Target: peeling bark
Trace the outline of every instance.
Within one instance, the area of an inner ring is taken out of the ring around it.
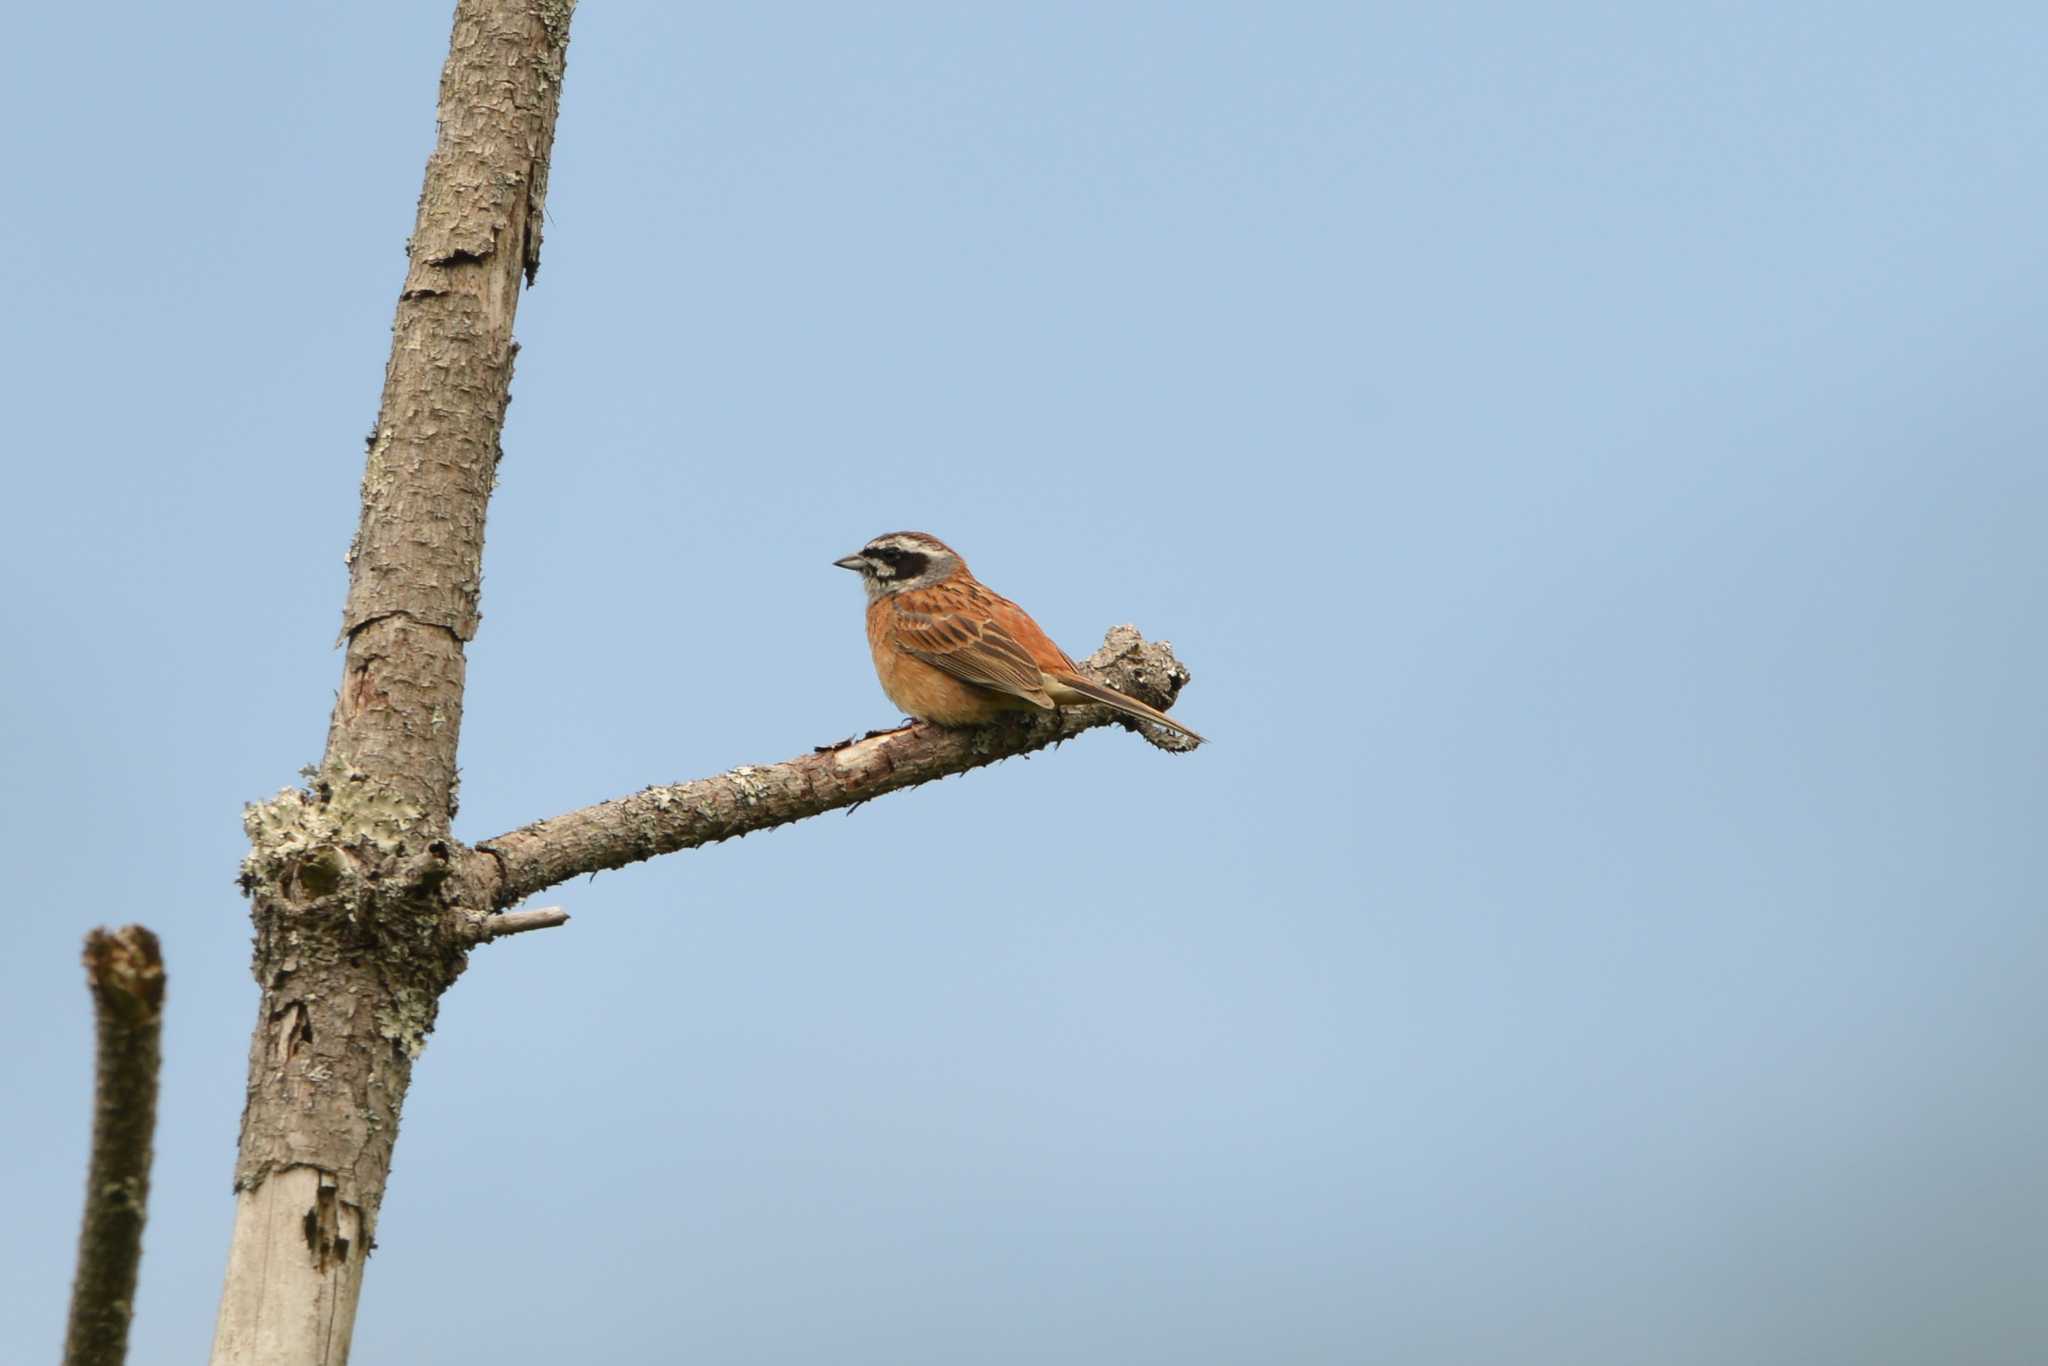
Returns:
[[[371,1244],[411,1068],[473,941],[457,908],[474,903],[450,844],[467,641],[476,634],[484,527],[516,349],[512,332],[521,283],[537,269],[542,208],[573,0],[459,0],[440,88],[438,141],[427,165],[376,426],[370,439],[342,629],[347,653],[322,765],[310,786],[249,810],[251,852],[241,873],[257,930],[253,969],[262,991],[236,1169],[237,1219],[213,1356],[216,1363],[344,1362],[365,1258]]]

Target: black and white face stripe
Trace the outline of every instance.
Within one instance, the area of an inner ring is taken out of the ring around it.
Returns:
[[[926,551],[895,544],[872,544],[863,550],[862,557],[872,565],[875,576],[880,579],[908,581],[920,577],[928,571],[932,558]]]
[[[836,562],[842,567],[855,570],[861,574],[866,591],[871,599],[941,581],[962,566],[959,557],[941,541],[922,533],[900,532],[875,538],[854,555]]]

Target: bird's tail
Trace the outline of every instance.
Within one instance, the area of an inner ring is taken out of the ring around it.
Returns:
[[[1065,675],[1055,681],[1048,679],[1048,689],[1057,701],[1097,703],[1134,717],[1161,725],[1201,743],[1207,743],[1204,737],[1143,702],[1115,690],[1072,675]]]

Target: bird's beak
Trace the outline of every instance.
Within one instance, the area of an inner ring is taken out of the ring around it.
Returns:
[[[834,561],[834,566],[858,572],[864,568],[865,562],[859,554],[852,554]]]

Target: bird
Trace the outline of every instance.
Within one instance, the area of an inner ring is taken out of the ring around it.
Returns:
[[[1203,736],[1145,703],[1081,676],[1074,662],[1023,608],[977,581],[959,553],[930,533],[903,531],[879,536],[833,564],[860,574],[867,598],[866,633],[881,686],[892,702],[913,718],[949,727],[978,726],[1018,712],[1097,704],[1203,742]]]

